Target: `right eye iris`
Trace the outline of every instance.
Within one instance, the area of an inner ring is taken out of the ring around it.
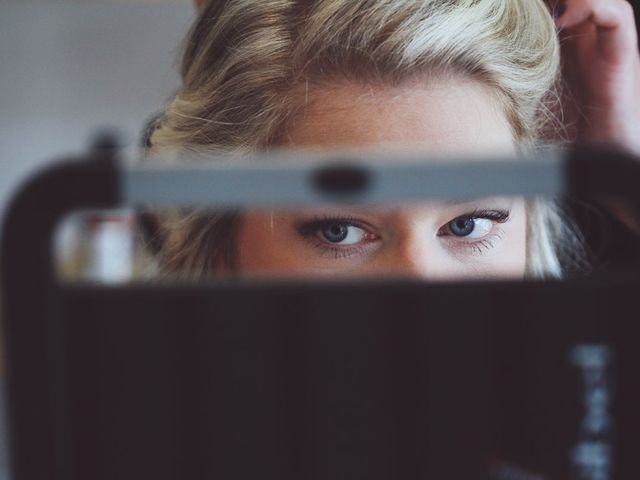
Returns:
[[[349,231],[349,226],[345,224],[341,223],[332,223],[326,225],[322,227],[321,231],[322,235],[328,242],[333,243],[338,243],[343,242],[347,238]]]

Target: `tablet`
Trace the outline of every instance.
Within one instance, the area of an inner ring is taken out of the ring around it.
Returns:
[[[351,157],[309,163],[294,170],[277,166],[184,169],[180,171],[129,169],[105,160],[99,151],[95,160],[63,164],[37,177],[18,196],[8,216],[3,240],[3,316],[7,338],[12,463],[14,479],[128,479],[365,478],[595,479],[638,478],[636,455],[640,392],[636,385],[638,276],[631,271],[617,277],[556,281],[430,283],[405,279],[270,280],[110,285],[62,282],[55,276],[50,245],[52,230],[63,215],[77,208],[104,208],[145,203],[250,205],[259,202],[373,202],[446,196],[472,169],[476,179],[473,194],[544,194],[621,192],[637,205],[638,164],[621,153],[607,152],[607,168],[595,180],[584,171],[602,169],[601,153],[567,152],[550,155],[545,162],[486,162],[483,169],[461,162],[454,165],[397,163],[392,167],[364,166]],[[257,178],[274,188],[246,188]]]

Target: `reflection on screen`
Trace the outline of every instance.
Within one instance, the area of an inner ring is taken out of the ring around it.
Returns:
[[[56,263],[60,277],[68,281],[85,281],[113,283],[158,279],[194,280],[288,278],[348,279],[353,278],[407,278],[426,281],[493,280],[514,280],[576,277],[593,271],[592,251],[569,208],[549,199],[506,196],[407,203],[400,205],[317,204],[293,209],[289,207],[223,210],[193,209],[159,209],[80,212],[70,217],[60,226],[56,240]]]

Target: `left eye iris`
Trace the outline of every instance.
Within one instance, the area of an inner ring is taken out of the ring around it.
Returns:
[[[453,235],[461,237],[465,237],[471,234],[475,228],[475,219],[467,217],[461,217],[454,220],[449,223],[449,229]]]
[[[459,237],[478,238],[485,236],[491,231],[492,225],[491,220],[483,218],[461,217],[455,219],[448,224],[448,228],[452,235]]]
[[[323,240],[333,244],[352,245],[361,241],[364,237],[365,233],[363,229],[344,223],[339,223],[329,223],[322,226],[319,232]]]

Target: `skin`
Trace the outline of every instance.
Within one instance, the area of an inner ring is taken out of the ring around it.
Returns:
[[[563,100],[564,120],[576,141],[615,144],[640,155],[640,55],[638,51],[638,38],[633,9],[630,3],[625,0],[569,0],[550,2],[556,12],[563,12],[556,20],[562,46],[563,74],[569,88]]]
[[[428,280],[479,277],[523,277],[525,269],[526,249],[526,216],[524,202],[521,198],[491,198],[457,203],[399,206],[380,209],[346,208],[282,212],[249,212],[244,216],[239,236],[239,269],[244,273],[313,276],[376,276],[387,275],[419,278]],[[322,88],[312,95],[313,99],[291,128],[287,147],[312,149],[369,148],[396,150],[400,148],[455,155],[483,152],[506,156],[515,152],[510,126],[488,90],[476,82],[448,79],[406,83],[400,87],[370,86],[350,83],[336,84]],[[474,227],[466,230],[455,229],[451,221],[474,218]],[[326,234],[332,228],[346,235],[344,239]]]
[[[561,118],[572,139],[579,142],[613,144],[640,155],[640,56],[638,52],[638,38],[632,6],[625,0],[547,0],[551,11],[556,13],[556,23],[562,47],[563,77],[568,88],[563,97]],[[436,116],[429,102],[434,96],[425,95],[413,110],[396,102],[393,108],[382,104],[382,99],[397,98],[397,92],[376,90],[372,97],[380,101],[379,105],[353,104],[337,86],[325,99],[327,106],[342,107],[341,115],[333,115],[326,109],[309,107],[304,118],[291,133],[291,146],[322,146],[381,147],[406,142],[413,146],[448,152],[455,147],[461,153],[472,144],[465,142],[466,134],[480,139],[477,129],[455,130],[454,113]],[[396,257],[378,252],[365,264],[353,265],[354,256],[348,257],[350,267],[339,270],[346,273],[367,273],[383,266],[385,271],[435,278],[442,276],[445,263],[434,256],[437,251],[433,233],[437,211],[443,212],[442,207],[428,206],[421,210],[398,210],[386,220],[395,226],[395,235],[382,237],[386,249],[395,244]],[[280,251],[273,242],[255,249],[247,244],[246,239],[241,253],[245,267],[254,271],[279,271],[283,273],[335,273],[335,268],[327,265],[327,257],[320,261],[301,251],[289,246]],[[479,275],[488,273],[514,275],[519,272],[516,261],[506,266],[495,264],[488,268],[489,256],[485,255],[482,260],[458,261],[457,268],[448,270],[458,276]],[[256,213],[247,216],[243,229],[244,235],[288,241],[280,237],[285,231],[275,227],[276,218],[269,217],[267,238],[264,216]],[[640,234],[639,222],[619,205],[610,205],[612,211]],[[418,231],[432,243],[412,243],[407,239],[416,238]],[[281,252],[277,266],[264,257],[268,251],[271,256]],[[497,142],[490,147],[503,146],[507,135],[499,141],[489,135],[482,138]],[[459,105],[458,120],[465,121],[467,117],[461,114],[469,105]],[[390,122],[381,113],[394,115],[403,121]],[[495,105],[486,106],[486,112],[495,111]],[[195,0],[200,9],[205,0]],[[516,212],[525,207],[515,204]],[[515,259],[520,254],[508,253]],[[361,85],[361,95],[366,89]],[[510,222],[516,220],[512,213]]]

